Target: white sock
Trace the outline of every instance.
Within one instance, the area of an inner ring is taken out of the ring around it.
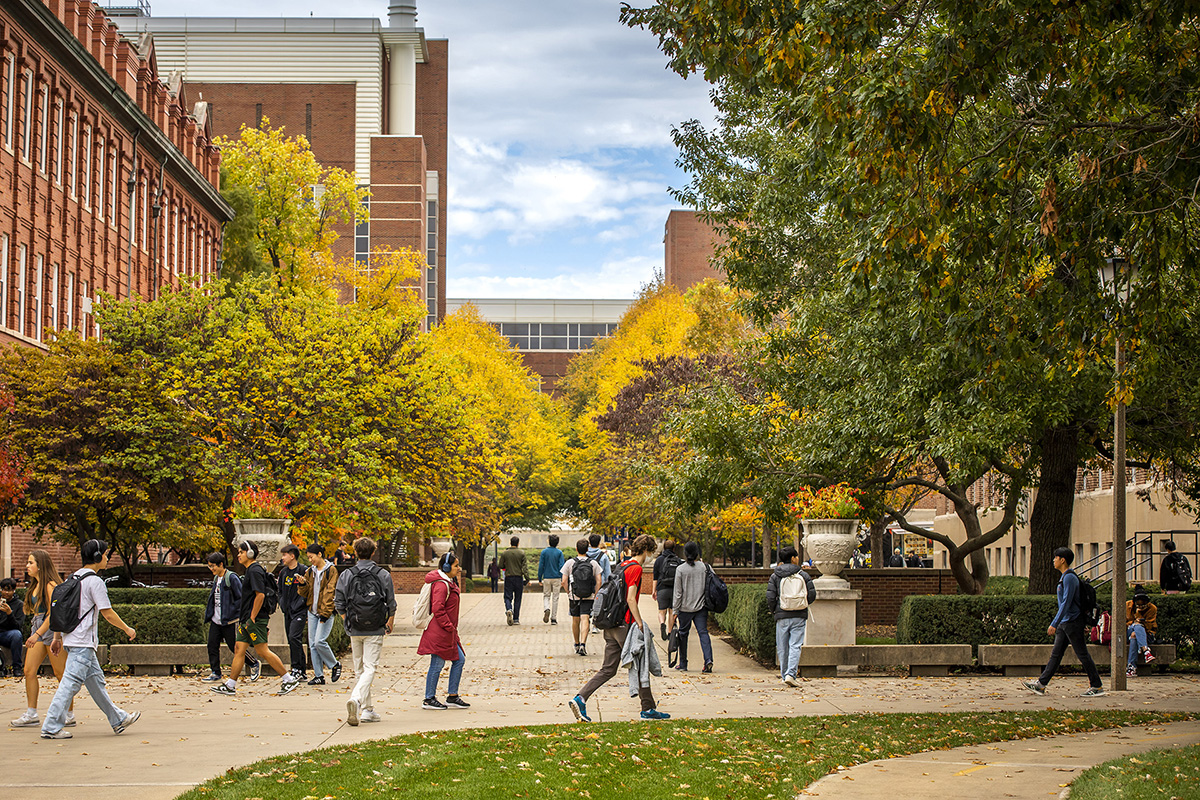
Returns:
[[[237,686],[236,682],[232,679],[227,679],[225,682],[228,688],[236,690],[236,686]]]
[[[32,716],[37,716],[37,709],[33,707],[28,707],[27,709],[27,713]]]

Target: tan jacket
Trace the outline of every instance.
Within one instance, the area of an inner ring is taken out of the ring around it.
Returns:
[[[317,612],[319,617],[329,617],[334,615],[335,611],[334,604],[335,592],[338,579],[338,570],[331,562],[327,562],[328,566],[321,580],[320,592],[318,600]],[[306,579],[304,583],[297,586],[298,595],[305,600],[307,609],[311,611],[312,605],[312,588],[317,572],[315,568],[310,566],[306,574]]]

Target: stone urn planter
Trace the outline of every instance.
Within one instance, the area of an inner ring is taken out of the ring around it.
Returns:
[[[290,533],[291,519],[235,519],[234,523],[236,534],[234,540],[235,548],[245,541],[252,541],[258,550],[257,560],[270,574],[280,562],[280,548],[290,541]]]
[[[859,523],[858,519],[804,519],[802,522],[804,531],[803,542],[804,548],[822,575],[813,582],[818,589],[849,589],[849,583],[839,576],[847,566],[858,543],[857,534]]]

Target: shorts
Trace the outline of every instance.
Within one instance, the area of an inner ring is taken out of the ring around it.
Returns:
[[[264,620],[245,623],[239,623],[237,627],[235,641],[248,643],[251,647],[268,643],[268,620]]]
[[[656,595],[658,610],[667,610],[672,607],[673,597],[673,587],[658,589]]]
[[[594,598],[583,600],[569,599],[569,616],[574,617],[587,616],[591,616],[593,608]]]

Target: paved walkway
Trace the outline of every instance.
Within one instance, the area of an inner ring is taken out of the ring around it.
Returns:
[[[384,719],[380,724],[349,727],[344,722],[351,675],[334,686],[302,687],[286,697],[273,696],[277,679],[243,684],[234,699],[213,694],[193,676],[164,678],[112,677],[109,690],[119,706],[142,711],[142,719],[123,736],[114,736],[89,698],[81,695],[73,740],[41,741],[35,728],[3,731],[4,770],[0,775],[0,795],[20,788],[22,798],[62,798],[67,791],[85,789],[90,798],[169,798],[232,767],[273,755],[424,730],[574,722],[565,703],[599,666],[602,643],[594,634],[589,657],[574,655],[565,600],[561,600],[559,626],[542,624],[540,595],[527,595],[522,626],[506,627],[500,595],[472,594],[463,598],[461,628],[468,659],[461,689],[472,709],[435,712],[420,709],[428,658],[415,654],[419,636],[406,622],[414,596],[401,597],[397,632],[386,639],[381,668],[375,682],[376,707]],[[1045,698],[1029,694],[1016,679],[993,677],[911,678],[848,677],[806,681],[799,690],[781,686],[777,678],[714,637],[714,674],[670,671],[654,684],[660,707],[677,718],[703,718],[820,715],[863,712],[922,712],[1096,708],[1140,710],[1169,708],[1200,713],[1200,676],[1157,677],[1133,682],[1136,691],[1086,701],[1076,695],[1087,685],[1081,675],[1056,680]],[[588,710],[605,721],[636,719],[638,708],[620,675],[592,697]],[[0,721],[17,717],[24,707],[23,682],[5,679],[0,687]],[[43,714],[55,681],[43,680]],[[692,641],[692,663],[699,665],[698,642]],[[642,607],[647,619],[657,619],[649,602]],[[1043,740],[1013,746],[1044,749]],[[856,790],[857,797],[885,796],[883,787],[877,795]],[[913,770],[929,771],[917,761]],[[1040,799],[1043,794],[1013,795]]]

